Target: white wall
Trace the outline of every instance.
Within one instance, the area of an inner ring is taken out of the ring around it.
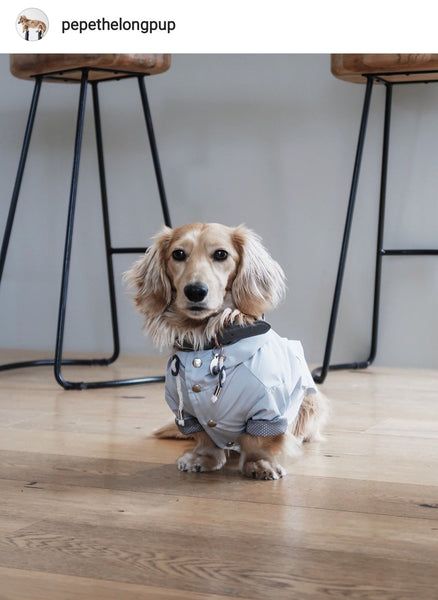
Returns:
[[[282,335],[303,340],[309,362],[319,363],[322,358],[348,196],[364,87],[341,82],[330,76],[329,55],[174,55],[171,70],[148,81],[148,89],[173,223],[177,225],[196,220],[219,221],[231,225],[243,222],[261,234],[267,246],[284,267],[290,284],[287,301],[267,318]],[[0,297],[0,347],[52,349],[54,339],[78,92],[79,87],[46,83],[42,92],[12,241]],[[438,123],[438,85],[395,88],[386,247],[438,247],[437,167]],[[114,245],[147,245],[152,234],[162,225],[136,81],[101,84],[101,104]],[[73,350],[104,351],[110,342],[93,120],[88,110],[80,176],[66,347]],[[435,257],[385,259],[381,328],[377,365],[438,367],[437,337],[438,261]],[[369,345],[382,114],[384,90],[375,88],[351,246],[333,358],[340,361],[365,359]],[[0,55],[0,228],[5,223],[33,85],[10,76],[7,55]],[[151,352],[126,290],[118,287],[123,352]],[[116,257],[118,279],[135,256]]]

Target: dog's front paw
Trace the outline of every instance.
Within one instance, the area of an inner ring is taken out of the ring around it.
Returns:
[[[250,460],[244,463],[241,470],[244,475],[251,478],[261,480],[276,480],[286,476],[286,470],[278,464],[274,464],[270,461],[266,459],[260,459],[256,460]]]
[[[219,455],[221,456],[202,455],[195,452],[187,452],[178,459],[177,466],[180,471],[191,472],[202,472],[219,470],[225,463],[225,456]]]

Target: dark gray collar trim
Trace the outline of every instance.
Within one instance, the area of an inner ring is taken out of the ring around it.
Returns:
[[[272,327],[265,321],[256,321],[251,325],[232,325],[226,328],[206,344],[205,344],[201,350],[208,350],[233,344],[243,339],[267,333]],[[179,344],[177,340],[174,347],[176,351],[194,351],[195,349],[192,345],[187,343]]]

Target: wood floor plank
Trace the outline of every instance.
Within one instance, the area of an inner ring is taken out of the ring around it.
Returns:
[[[328,477],[337,476],[365,480],[371,480],[423,485],[438,485],[438,454],[436,450],[437,443],[435,439],[409,436],[403,437],[376,435],[372,433],[357,434],[348,432],[344,432],[341,436],[335,435],[327,436],[323,449],[314,446],[307,449],[302,458],[294,463],[294,472],[299,473],[311,472],[316,475]],[[324,455],[319,454],[323,451]]]
[[[417,418],[408,419],[405,414],[403,419],[397,418],[390,418],[381,420],[381,421],[367,430],[368,433],[376,434],[384,436],[393,436],[414,437],[422,439],[429,438],[438,439],[438,419],[425,418],[424,420],[420,420]]]
[[[312,473],[317,476],[334,477],[338,476],[362,479],[424,485],[438,485],[438,454],[436,450],[436,440],[431,437],[424,438],[409,436],[403,437],[403,444],[400,443],[400,436],[386,436],[369,433],[360,434],[345,432],[342,436],[328,435],[324,445],[315,445],[306,447],[302,457],[297,460],[287,460],[286,464],[287,470],[299,474]],[[71,455],[94,458],[128,460],[173,464],[187,446],[186,442],[167,443],[146,436],[115,434],[90,434],[79,432],[48,430],[25,430],[13,428],[8,428],[1,431],[0,442],[0,450],[15,451],[22,451],[30,447],[37,453],[61,456]]]
[[[92,434],[80,432],[76,432],[49,430],[23,430],[19,428],[9,428],[1,431],[0,440],[0,450],[15,450],[22,451],[31,447],[35,453],[47,453],[59,456],[66,456],[71,455],[94,458],[133,460],[148,462],[170,462],[174,463],[182,446],[166,445],[155,439],[147,439],[146,436],[114,434]]]
[[[296,548],[347,551],[401,560],[416,560],[420,554],[424,561],[434,564],[438,559],[438,549],[431,532],[438,521],[366,513],[348,512],[341,510],[289,506],[276,504],[225,499],[190,497],[177,497],[166,494],[148,494],[146,502],[143,494],[108,490],[78,488],[73,492],[69,487],[49,486],[32,482],[20,488],[13,482],[7,482],[2,491],[2,513],[12,513],[24,521],[31,508],[35,527],[49,515],[54,530],[66,520],[67,514],[70,522],[85,527],[110,525],[125,530],[143,531],[146,539],[158,532],[184,537],[187,530],[193,535],[220,537],[224,531],[232,531],[235,521],[234,510],[237,504],[240,514],[239,527],[246,532],[246,539],[253,537],[256,544],[258,536],[270,537],[287,546],[291,544]],[[18,527],[14,527],[5,537],[9,539]],[[253,524],[257,522],[257,530],[253,531]]]
[[[323,588],[325,592],[316,597],[333,597],[336,592],[367,585],[378,594],[387,594],[390,588],[404,598],[416,588],[421,598],[432,598],[436,590],[436,565],[419,560],[400,560],[335,550],[304,549],[292,539],[286,546],[280,541],[255,533],[250,539],[224,527],[221,532],[198,528],[194,531],[187,527],[183,535],[184,543],[178,543],[180,532],[162,531],[158,524],[150,523],[149,528],[142,530],[128,530],[111,526],[83,526],[72,523],[59,523],[48,520],[6,536],[0,543],[3,566],[123,582],[160,587],[165,580],[168,587],[188,591],[221,594],[227,588],[234,596],[245,595],[258,600],[273,596],[279,599],[315,597],[315,593]]]
[[[1,583],[0,600],[47,600],[47,598],[55,598],[59,600],[81,600],[85,598],[89,600],[222,600],[229,599],[229,594],[223,595],[210,594],[206,595],[193,592],[185,592],[180,589],[160,588],[147,585],[139,585],[123,582],[100,580],[99,579],[61,575],[43,572],[4,568],[0,567],[0,579]],[[250,600],[241,596],[242,600]]]
[[[20,493],[29,483],[34,482],[45,489],[54,486],[73,486],[71,493],[76,496],[74,487],[88,488],[92,491],[101,489],[175,496],[226,499],[239,502],[267,503],[287,506],[306,507],[428,519],[438,519],[437,503],[438,491],[437,486],[411,485],[374,481],[364,481],[348,478],[316,476],[309,473],[302,475],[291,473],[280,481],[270,483],[245,480],[238,472],[236,460],[222,471],[202,474],[180,473],[173,464],[161,464],[50,455],[21,452],[0,451],[0,472],[4,480],[0,479],[0,487],[5,493],[12,488]],[[165,441],[170,445],[179,443]]]

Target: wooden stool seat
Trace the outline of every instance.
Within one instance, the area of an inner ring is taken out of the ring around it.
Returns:
[[[71,82],[80,82],[82,74],[81,69],[86,68],[90,69],[88,81],[99,81],[111,79],[117,79],[134,74],[152,75],[162,73],[169,69],[171,60],[170,54],[11,54],[10,59],[10,70],[13,75],[22,79],[32,79],[39,75],[44,75],[46,81]]]
[[[421,81],[438,81],[438,54],[332,54],[331,59],[331,71],[334,76],[344,81],[365,84],[367,80],[366,75],[373,74],[381,76],[382,80],[394,83]]]

